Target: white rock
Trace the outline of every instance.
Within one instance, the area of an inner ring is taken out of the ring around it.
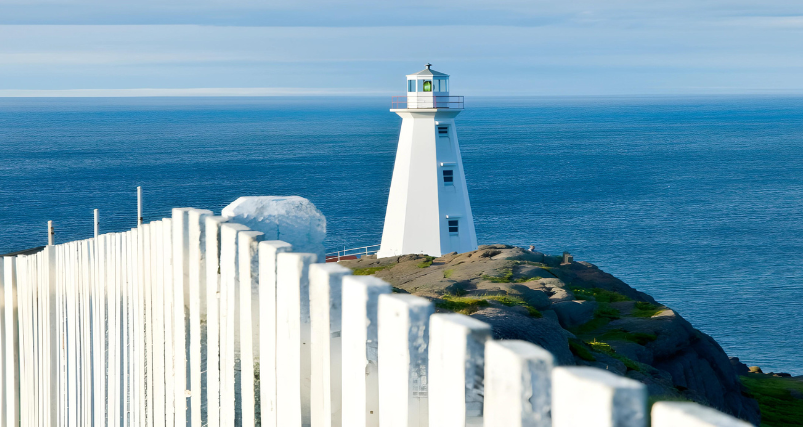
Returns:
[[[307,199],[297,196],[251,196],[239,198],[224,208],[221,215],[230,221],[245,225],[252,230],[263,232],[266,240],[281,240],[291,244],[295,252],[314,253],[318,255],[319,262],[324,260],[324,250],[323,241],[326,235],[326,220],[324,215]]]

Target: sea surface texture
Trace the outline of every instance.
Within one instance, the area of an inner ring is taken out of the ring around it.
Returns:
[[[577,260],[588,260],[678,311],[696,327],[713,336],[730,355],[769,371],[803,374],[803,170],[803,98],[780,97],[654,98],[466,98],[466,109],[456,120],[479,242],[531,245],[547,253],[571,252]],[[46,244],[46,220],[54,220],[57,243],[93,236],[93,209],[100,209],[100,232],[120,232],[136,225],[136,186],[143,186],[145,221],[169,217],[172,206],[220,209],[242,195],[300,195],[313,201],[328,218],[328,249],[379,244],[401,119],[389,111],[391,98],[277,98],[0,99],[0,254]]]

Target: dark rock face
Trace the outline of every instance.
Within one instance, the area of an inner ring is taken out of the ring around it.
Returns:
[[[595,366],[642,382],[655,399],[678,398],[693,400],[746,420],[757,425],[760,420],[759,406],[742,387],[738,375],[748,368],[736,360],[731,360],[712,338],[697,330],[677,313],[586,261],[562,264],[562,258],[504,245],[486,245],[473,252],[461,254],[452,253],[433,260],[432,264],[422,263],[426,257],[419,255],[340,262],[349,268],[385,267],[375,275],[388,281],[400,292],[407,292],[432,299],[438,305],[460,311],[453,305],[445,305],[444,301],[483,301],[483,305],[465,306],[462,312],[490,324],[496,339],[520,339],[537,344],[553,353],[558,364]]]
[[[552,304],[551,308],[556,312],[561,326],[567,329],[581,325],[593,319],[594,312],[598,306],[595,301],[565,301]]]
[[[527,313],[505,307],[491,307],[481,309],[470,316],[492,325],[493,339],[514,339],[532,342],[548,350],[555,356],[556,364],[563,365],[574,365],[574,358],[569,349],[567,335],[561,332],[561,328],[554,320],[546,318],[532,318]]]
[[[739,357],[729,357],[729,360],[737,375],[741,376],[742,375],[746,375],[750,372],[749,367],[745,364],[740,362]]]

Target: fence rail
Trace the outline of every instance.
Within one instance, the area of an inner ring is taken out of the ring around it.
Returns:
[[[349,270],[335,263],[317,263],[315,254],[295,253],[286,242],[263,240],[262,234],[203,210],[180,208],[169,217],[122,233],[101,234],[97,238],[48,246],[36,254],[2,257],[0,272],[0,424],[11,426],[249,426],[254,425],[287,427],[314,426],[506,426],[646,426],[647,398],[645,385],[592,367],[554,367],[553,355],[528,342],[492,340],[490,325],[460,314],[433,314],[432,303],[421,297],[392,293],[390,285],[371,276],[351,276]],[[749,424],[694,404],[671,402],[654,405],[653,426],[685,425],[714,419],[717,426],[743,426]]]
[[[345,259],[356,259],[361,256],[373,255],[377,253],[381,245],[370,245],[356,248],[346,249],[326,253],[325,258],[326,262],[338,262]]]

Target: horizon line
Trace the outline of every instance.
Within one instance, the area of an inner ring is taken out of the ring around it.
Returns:
[[[347,96],[351,97],[370,96],[394,96],[395,91],[342,88],[284,88],[253,87],[249,88],[137,88],[115,89],[0,89],[0,98],[113,98],[136,97],[262,97],[285,96]],[[618,94],[524,94],[519,95],[499,94],[473,94],[468,96],[507,97],[647,97],[720,96],[803,96],[803,89],[748,89],[734,90],[734,88],[688,88],[689,92],[622,93]]]

